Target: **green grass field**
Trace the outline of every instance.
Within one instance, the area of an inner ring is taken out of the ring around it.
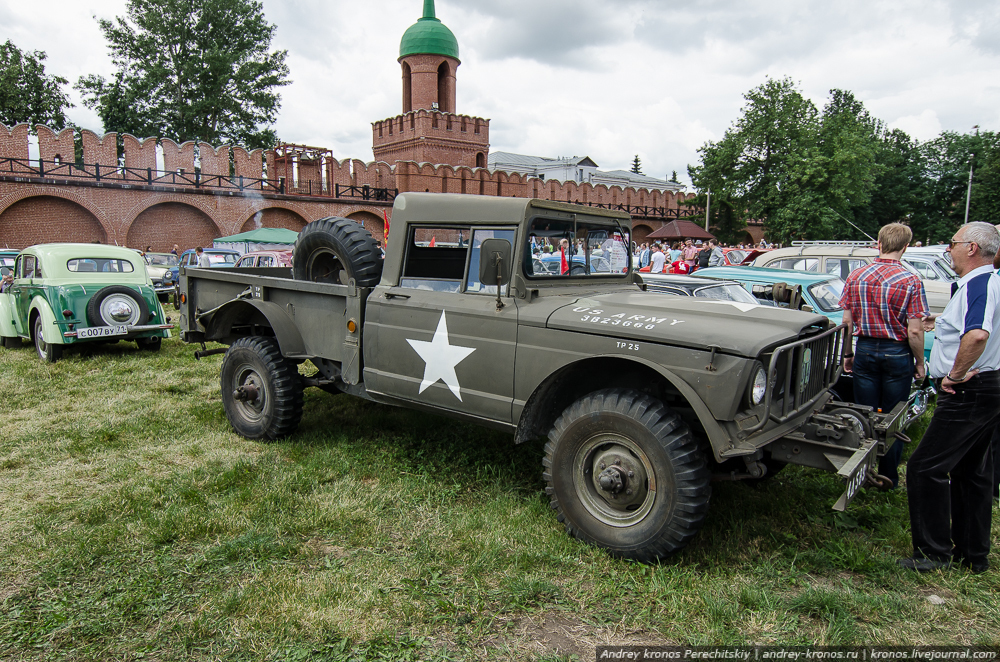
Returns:
[[[235,436],[222,413],[218,377],[221,355],[195,362],[193,349],[173,338],[155,355],[124,342],[71,352],[55,366],[40,363],[29,345],[0,355],[0,660],[521,660],[592,659],[595,644],[997,644],[1000,637],[1000,572],[909,574],[897,569],[895,559],[910,554],[906,493],[862,493],[845,515],[830,510],[843,487],[833,475],[791,467],[760,487],[715,482],[708,521],[690,548],[658,566],[618,561],[566,536],[543,492],[540,441],[513,447],[511,436],[433,416],[308,389],[304,418],[297,434],[279,443],[254,443]]]

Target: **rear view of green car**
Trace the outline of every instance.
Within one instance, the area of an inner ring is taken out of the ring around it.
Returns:
[[[157,298],[141,255],[127,248],[90,244],[38,244],[23,250],[17,257],[13,268],[2,267],[15,278],[0,295],[0,337],[5,348],[19,347],[22,340],[31,340],[43,362],[56,362],[67,346],[83,342],[134,340],[141,349],[158,350],[163,337],[170,337],[170,325]]]

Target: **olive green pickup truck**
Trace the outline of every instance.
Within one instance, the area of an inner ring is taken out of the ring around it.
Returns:
[[[547,436],[542,468],[552,506],[571,534],[622,557],[651,562],[683,547],[696,534],[706,515],[713,480],[762,480],[789,463],[837,472],[847,485],[835,507],[842,510],[863,485],[881,482],[874,470],[879,454],[922,408],[912,400],[886,414],[832,400],[829,388],[839,377],[843,327],[833,327],[825,317],[803,311],[647,292],[631,266],[631,220],[622,212],[549,201],[464,195],[405,193],[395,199],[386,255],[358,223],[336,217],[313,222],[299,234],[291,269],[181,270],[181,332],[186,342],[219,341],[229,348],[196,353],[226,352],[221,367],[222,398],[228,419],[238,433],[250,439],[273,439],[293,433],[301,418],[303,388],[311,386],[459,418],[510,431],[515,443]]]

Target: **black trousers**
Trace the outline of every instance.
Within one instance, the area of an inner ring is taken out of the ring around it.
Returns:
[[[907,464],[907,488],[914,556],[941,561],[956,560],[978,565],[987,563],[990,541],[993,472],[991,446],[994,429],[1000,420],[1000,371],[978,374],[964,384],[956,385],[954,395],[939,390],[937,404],[932,420],[920,443]]]

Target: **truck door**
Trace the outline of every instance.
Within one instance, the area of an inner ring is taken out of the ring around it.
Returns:
[[[511,298],[504,296],[505,306],[497,311],[496,286],[478,282],[481,241],[493,237],[506,239],[513,244],[516,232],[512,228],[428,227],[410,227],[399,286],[379,288],[368,301],[379,309],[373,325],[377,340],[376,356],[366,356],[365,373],[370,389],[386,395],[507,423],[511,422],[514,380],[513,375],[517,328],[517,309]]]

